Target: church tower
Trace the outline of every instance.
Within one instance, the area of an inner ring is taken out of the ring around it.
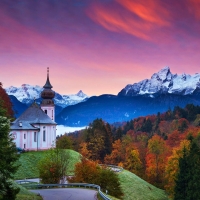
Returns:
[[[49,68],[47,68],[47,79],[45,85],[43,86],[44,90],[41,93],[41,98],[43,99],[41,104],[41,108],[52,120],[53,121],[55,122],[55,107],[53,99],[55,97],[55,93],[52,89],[51,91],[52,85],[50,84],[49,77]]]

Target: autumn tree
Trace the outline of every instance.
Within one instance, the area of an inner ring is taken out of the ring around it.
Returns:
[[[124,154],[122,152],[122,143],[120,139],[116,140],[112,145],[112,153],[108,155],[105,156],[104,161],[107,164],[111,164],[118,165],[119,163],[124,161]]]
[[[104,167],[100,167],[96,161],[91,161],[83,157],[82,156],[81,162],[77,163],[75,167],[75,175],[67,180],[70,182],[88,183],[100,185],[101,189],[105,192],[108,191],[108,195],[109,194],[116,197],[120,197],[122,196],[122,192],[118,176],[116,173],[109,169]]]
[[[131,148],[133,149],[131,149],[127,148],[127,151],[125,157],[124,165],[123,165],[125,169],[126,169],[138,175],[140,174],[140,171],[142,167],[142,163],[140,159],[139,151],[136,149]]]
[[[146,160],[147,165],[146,170],[146,174],[151,182],[153,182],[158,186],[162,186],[164,177],[163,178],[164,173],[165,161],[165,157],[166,147],[165,142],[160,136],[156,135],[154,135],[148,142],[148,146]]]
[[[12,104],[9,97],[6,92],[2,87],[2,83],[0,81],[0,99],[1,107],[3,108],[5,113],[4,112],[4,116],[5,116],[11,119],[14,115],[13,109],[12,108]]]
[[[172,148],[174,147],[178,147],[182,139],[181,135],[182,137],[182,134],[178,131],[176,130],[174,131],[168,135],[168,139],[166,140],[166,144]]]
[[[80,147],[79,151],[82,156],[86,158],[89,158],[90,156],[90,152],[88,151],[87,144],[86,142],[82,142],[80,145]]]

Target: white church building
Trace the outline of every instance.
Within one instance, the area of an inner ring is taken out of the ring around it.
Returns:
[[[48,149],[55,145],[56,138],[56,134],[55,111],[55,107],[53,99],[55,95],[55,91],[51,90],[52,86],[49,80],[49,69],[47,69],[47,79],[45,85],[43,86],[44,90],[41,93],[42,101],[40,107],[34,100],[34,103],[18,117],[15,121],[11,123],[11,133],[13,137],[17,147],[27,150],[41,150]]]

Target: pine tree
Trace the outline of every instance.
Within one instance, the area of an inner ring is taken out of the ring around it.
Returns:
[[[175,189],[175,193],[174,200],[182,200],[180,199],[189,200],[195,200],[200,199],[200,167],[199,169],[200,163],[200,148],[198,143],[198,139],[199,138],[195,139],[191,136],[190,135],[188,139],[191,141],[191,146],[188,154],[187,156],[185,151],[183,157],[179,159],[179,172],[177,176],[176,184]]]
[[[188,186],[187,191],[187,195],[186,200],[193,200],[200,199],[200,149],[198,144],[198,140],[192,138],[190,152],[188,158],[188,162],[190,166],[189,175]]]
[[[10,107],[6,107],[4,106],[9,104],[4,103],[2,96],[0,96],[0,198],[8,200],[15,199],[16,195],[19,191],[19,189],[18,188],[14,188],[10,179],[12,179],[13,175],[16,171],[18,167],[15,163],[17,162],[18,156],[16,151],[16,147],[10,134],[9,133],[10,125],[10,121],[7,117],[12,113],[8,112],[13,109]],[[8,96],[6,97],[4,93],[4,97],[8,98]],[[2,89],[1,87],[0,85],[0,89]]]
[[[185,198],[187,195],[187,190],[189,179],[189,174],[190,168],[188,161],[188,156],[186,154],[186,150],[184,147],[183,152],[183,158],[182,156],[179,160],[179,173],[178,173],[176,182],[175,191],[174,200],[180,200],[185,199]]]

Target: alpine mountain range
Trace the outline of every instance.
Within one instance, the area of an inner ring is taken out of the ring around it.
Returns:
[[[153,74],[150,79],[146,79],[134,84],[129,84],[118,93],[118,95],[105,94],[98,96],[89,97],[80,90],[77,94],[71,95],[63,95],[56,93],[54,100],[56,107],[56,123],[66,126],[86,126],[97,118],[101,118],[107,122],[111,123],[118,122],[127,121],[140,116],[144,116],[152,114],[156,114],[159,112],[164,112],[177,106],[184,107],[188,104],[200,105],[200,72],[193,75],[183,73],[182,75],[172,74],[169,67],[165,67],[158,72]],[[34,98],[36,98],[36,102],[40,103],[40,99],[39,95],[43,88],[39,86],[32,86],[24,83],[22,86],[17,88],[12,86],[5,89],[7,93],[10,97],[13,104],[13,108],[16,112],[16,116],[18,116],[32,103]]]

